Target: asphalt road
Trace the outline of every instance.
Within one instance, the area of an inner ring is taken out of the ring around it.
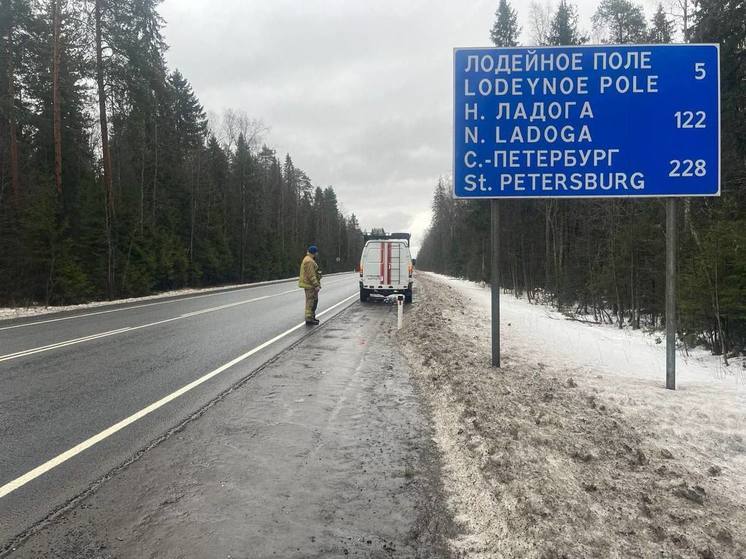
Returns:
[[[39,317],[32,320],[0,321],[0,551],[17,536],[121,465],[267,361],[304,336],[311,327],[302,326],[304,295],[293,280],[286,282],[174,299],[160,300]],[[354,302],[359,288],[354,273],[325,277],[318,313],[332,309],[320,319],[324,321]],[[94,444],[63,461],[64,453],[97,436]],[[43,464],[53,466],[22,485],[18,481]],[[183,394],[174,393],[199,380],[204,381]],[[160,406],[141,417],[135,416],[156,402]],[[126,419],[126,426],[109,429]],[[224,367],[242,356],[240,362]]]
[[[396,306],[380,304],[352,305],[262,369],[260,373],[210,406],[197,420],[191,422],[43,526],[8,555],[8,559],[175,559],[191,558],[376,559],[449,557],[444,540],[454,533],[440,485],[439,465],[433,435],[406,359],[398,352]]]

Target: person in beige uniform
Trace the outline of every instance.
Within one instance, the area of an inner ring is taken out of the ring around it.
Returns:
[[[300,264],[299,287],[305,290],[305,321],[307,325],[318,325],[320,321],[316,319],[316,311],[318,304],[318,294],[321,287],[321,274],[316,259],[318,253],[318,249],[314,244],[308,247],[307,253]]]

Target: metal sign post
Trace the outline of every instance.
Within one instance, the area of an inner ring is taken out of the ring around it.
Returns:
[[[720,136],[719,47],[715,44],[684,44],[676,45],[601,45],[522,48],[454,49],[454,198],[491,200],[492,364],[500,367],[499,306],[499,198],[606,198],[720,196]],[[676,200],[667,201],[666,290],[667,388],[675,389],[676,279]]]
[[[493,367],[500,367],[500,285],[499,262],[500,242],[499,229],[499,201],[492,198],[491,202],[491,298],[492,364]]]
[[[677,255],[677,202],[675,198],[669,198],[666,205],[666,311],[666,389],[676,390],[675,365],[675,350],[677,317],[676,312]]]

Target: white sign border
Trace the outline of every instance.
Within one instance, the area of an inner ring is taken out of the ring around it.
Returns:
[[[453,95],[451,106],[453,110],[452,133],[453,142],[452,149],[452,187],[451,194],[453,199],[464,200],[537,199],[638,199],[661,198],[705,198],[720,197],[722,193],[722,156],[721,143],[722,139],[721,118],[721,84],[720,43],[643,43],[641,44],[595,44],[573,45],[497,47],[493,46],[481,47],[453,47]],[[559,48],[591,48],[668,47],[701,47],[704,46],[715,47],[718,67],[717,80],[717,97],[718,117],[717,121],[718,149],[717,157],[718,165],[717,192],[710,194],[662,194],[610,195],[581,194],[568,196],[531,195],[519,196],[515,195],[503,196],[459,196],[456,192],[455,171],[457,166],[456,159],[456,109],[455,105],[456,97],[456,53],[460,51],[482,51],[491,50],[495,51],[516,50],[555,50]]]

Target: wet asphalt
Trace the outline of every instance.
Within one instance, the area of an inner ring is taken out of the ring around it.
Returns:
[[[174,299],[45,316],[32,319],[0,322],[0,487],[156,401],[299,324],[303,318],[304,293],[291,281],[274,284]],[[279,353],[309,333],[305,325],[234,366],[0,499],[0,549],[127,461]],[[355,302],[358,285],[354,273],[327,277],[321,293],[319,313],[351,297],[321,320],[326,320]],[[100,334],[106,336],[39,351],[43,347]],[[36,353],[15,355],[28,350]]]
[[[445,557],[443,538],[450,526],[442,509],[436,458],[428,422],[395,341],[396,311],[391,305],[354,303],[232,390],[191,421],[37,530],[10,557],[227,557],[236,558],[295,557]]]

